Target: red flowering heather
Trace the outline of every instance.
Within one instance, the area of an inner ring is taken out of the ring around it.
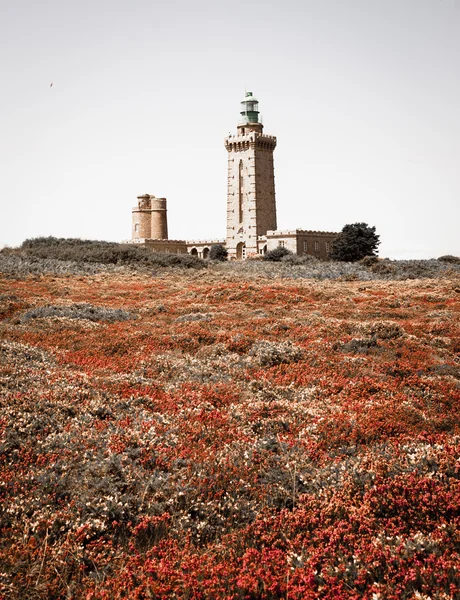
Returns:
[[[454,599],[460,597],[460,347],[459,324],[460,301],[458,273],[438,279],[399,281],[355,281],[276,278],[217,266],[192,273],[165,271],[154,276],[114,272],[89,275],[0,277],[0,598],[18,599],[278,599]]]

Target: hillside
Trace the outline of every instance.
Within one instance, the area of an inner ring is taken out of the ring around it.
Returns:
[[[149,264],[136,271],[116,261],[110,268],[87,260],[85,267],[51,257],[27,257],[24,250],[0,252],[0,597],[11,599],[278,598],[452,599],[460,597],[460,278],[457,264],[403,265],[390,262],[373,270],[362,265],[276,264],[217,265],[177,270]]]

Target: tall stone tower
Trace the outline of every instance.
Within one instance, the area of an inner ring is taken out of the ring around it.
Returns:
[[[258,253],[258,237],[266,234],[268,230],[277,230],[273,153],[276,146],[276,137],[263,134],[263,125],[259,120],[258,100],[248,91],[241,105],[241,116],[236,135],[225,138],[225,145],[228,152],[227,234],[226,239],[226,247],[230,258],[243,259],[248,255]]]

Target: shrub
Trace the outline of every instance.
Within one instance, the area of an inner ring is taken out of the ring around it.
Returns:
[[[305,255],[299,256],[290,252],[281,257],[281,262],[291,265],[302,265],[309,264],[314,262],[318,263],[319,259],[311,255]]]
[[[231,263],[239,266],[253,262],[258,262],[263,261],[264,258],[263,255],[251,253],[247,255],[246,260],[247,261],[239,261]]]
[[[11,279],[16,279],[31,276],[39,276],[43,274],[66,275],[89,275],[104,272],[113,272],[124,268],[124,267],[111,264],[91,263],[72,260],[62,260],[43,258],[37,258],[26,254],[19,249],[16,253],[6,254],[0,252],[0,273]]]
[[[378,321],[369,324],[365,327],[367,334],[374,338],[385,340],[398,338],[405,335],[404,329],[397,323],[390,321]]]
[[[377,274],[384,275],[390,275],[396,273],[397,268],[388,261],[384,260],[377,260],[377,261],[370,265],[370,271]],[[365,257],[368,258],[370,257]]]
[[[375,336],[368,338],[355,338],[345,343],[340,342],[335,345],[333,349],[346,353],[367,354],[371,348],[374,348],[378,346],[376,337]]]
[[[137,318],[136,315],[122,309],[116,309],[94,306],[84,303],[80,303],[69,306],[57,306],[53,305],[37,307],[28,311],[21,316],[20,321],[24,323],[32,319],[54,317],[64,317],[72,319],[86,319],[94,322],[101,321],[113,322],[118,321],[124,321]]]
[[[451,255],[446,255],[439,257],[437,260],[442,262],[454,264],[460,264],[460,257],[455,256]]]
[[[170,267],[179,267],[199,269],[207,267],[205,261],[200,258],[187,254],[176,254],[164,252],[154,252],[145,248],[145,252],[149,254],[146,262],[149,266]],[[141,259],[140,264],[142,265],[143,261]],[[137,264],[134,260],[134,266]],[[139,250],[143,250],[141,247]]]
[[[430,264],[430,261],[422,261],[413,260],[409,261],[398,261],[398,270],[400,275],[407,279],[417,279],[436,276],[436,273],[433,264]]]
[[[450,376],[460,380],[460,367],[448,364],[440,364],[429,367],[428,372],[436,375],[445,376]]]
[[[261,341],[254,344],[248,354],[253,357],[260,366],[274,366],[279,364],[297,362],[303,357],[303,350],[290,342],[285,342],[279,343],[267,341]]]
[[[263,254],[263,259],[267,261],[274,261],[279,262],[284,257],[290,255],[292,255],[292,252],[286,248],[282,246],[278,246],[278,247],[270,251],[268,251],[264,256]]]
[[[371,267],[376,264],[379,260],[377,256],[365,256],[359,260],[359,262],[362,266],[367,267]]]
[[[228,252],[226,248],[221,244],[212,244],[210,250],[209,255],[209,259],[212,260],[223,262],[227,261],[228,256]]]
[[[212,317],[209,313],[190,313],[177,317],[175,321],[180,323],[181,322],[186,322],[205,321],[209,321],[213,318]]]
[[[333,243],[331,255],[332,260],[351,262],[357,261],[366,257],[376,255],[377,247],[380,243],[379,237],[375,232],[375,227],[371,227],[364,223],[357,223],[345,225],[340,233]]]
[[[26,256],[43,259],[55,259],[63,261],[72,261],[88,263],[113,264],[137,267],[165,267],[176,266],[188,268],[202,268],[206,266],[202,259],[186,254],[176,254],[164,252],[156,252],[144,247],[133,244],[122,244],[111,242],[75,239],[71,238],[40,237],[25,240],[20,248]]]

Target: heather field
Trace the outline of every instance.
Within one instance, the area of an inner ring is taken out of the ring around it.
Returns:
[[[352,266],[322,278],[319,265],[216,265],[189,269],[150,267],[143,272],[122,267],[67,270],[48,257],[48,269],[32,269],[15,253],[5,253],[0,278],[0,599],[278,599],[460,599],[460,268],[447,264],[438,277],[411,265],[411,280]]]

